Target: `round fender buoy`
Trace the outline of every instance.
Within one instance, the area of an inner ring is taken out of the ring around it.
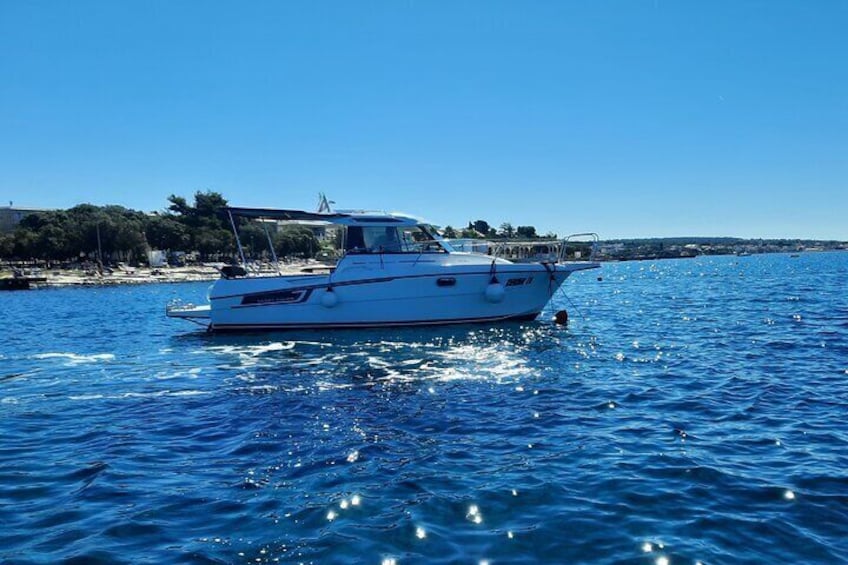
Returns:
[[[561,310],[556,312],[554,319],[555,323],[562,325],[567,325],[568,321],[568,312],[565,310]]]
[[[488,301],[492,303],[498,303],[502,302],[505,296],[505,288],[502,283],[496,282],[491,282],[486,288],[485,292],[485,296]]]
[[[328,287],[324,293],[321,297],[321,305],[327,308],[332,308],[338,304],[338,297],[331,287]]]

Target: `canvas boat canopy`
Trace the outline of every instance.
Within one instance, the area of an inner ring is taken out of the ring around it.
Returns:
[[[302,221],[323,222],[346,225],[368,225],[379,224],[402,225],[418,225],[423,223],[416,218],[407,215],[382,212],[360,211],[350,211],[327,213],[312,212],[297,210],[261,208],[228,207],[221,209],[223,213],[236,217],[272,219],[287,221]]]
[[[284,220],[299,221],[325,221],[329,222],[349,216],[349,214],[308,212],[299,210],[259,208],[231,207],[222,208],[222,212],[234,216],[249,218],[258,218]]]

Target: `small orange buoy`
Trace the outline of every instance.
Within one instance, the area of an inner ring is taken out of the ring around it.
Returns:
[[[568,312],[565,310],[561,310],[556,313],[554,319],[555,323],[562,325],[567,325],[568,321]]]

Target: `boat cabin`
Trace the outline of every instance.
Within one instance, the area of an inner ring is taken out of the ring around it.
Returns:
[[[284,225],[288,222],[313,225],[334,226],[338,235],[334,238],[336,245],[333,255],[339,259],[348,255],[450,253],[452,249],[449,244],[440,237],[433,228],[413,217],[397,214],[351,211],[327,213],[315,213],[302,211],[246,208],[225,208],[236,238],[242,265],[247,264],[234,217],[240,217],[261,221],[268,238],[269,247],[271,243],[267,220],[274,220]],[[231,276],[244,276],[239,273],[227,273]],[[276,263],[276,256],[271,245],[272,254]]]
[[[428,227],[423,225],[348,225],[344,227],[342,248],[345,253],[357,254],[368,253],[413,253],[417,254],[430,252],[447,253],[448,249]]]

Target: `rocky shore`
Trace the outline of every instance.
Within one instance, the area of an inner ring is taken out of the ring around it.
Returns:
[[[103,271],[78,269],[38,269],[17,271],[7,268],[0,269],[0,279],[17,277],[31,280],[34,287],[91,286],[208,281],[220,278],[220,265],[210,265],[206,264],[181,267],[124,267],[109,269]],[[288,274],[300,273],[304,269],[315,268],[321,264],[310,262],[279,264],[279,270],[270,265],[264,265],[256,271],[267,275],[277,272]]]

